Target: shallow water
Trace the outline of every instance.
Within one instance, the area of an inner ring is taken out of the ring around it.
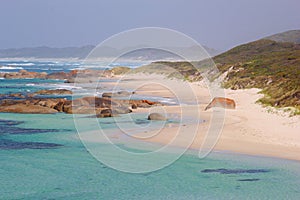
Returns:
[[[187,153],[170,166],[152,173],[138,174],[131,174],[117,171],[102,164],[91,156],[78,139],[74,125],[72,115],[63,114],[41,115],[34,114],[30,115],[10,114],[0,113],[2,133],[0,135],[1,146],[0,151],[0,199],[136,199],[239,199],[247,197],[249,199],[300,199],[300,164],[293,161],[224,153],[214,153],[203,159],[199,159],[193,151]],[[32,142],[31,147],[21,144],[19,148],[10,148],[13,143],[25,143]],[[11,141],[4,149],[3,141]],[[105,119],[107,129],[111,119]],[[26,133],[20,133],[22,129],[27,129]],[[16,127],[19,128],[15,134]]]

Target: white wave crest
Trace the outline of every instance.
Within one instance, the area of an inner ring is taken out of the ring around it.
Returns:
[[[0,66],[0,69],[11,70],[20,69],[24,69],[22,67],[18,67],[6,66]]]
[[[32,63],[9,63],[6,65],[11,66],[32,66],[36,64]]]

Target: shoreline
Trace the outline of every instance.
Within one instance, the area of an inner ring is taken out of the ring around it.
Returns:
[[[209,147],[214,146],[213,150],[222,151],[227,151],[250,155],[275,157],[300,161],[300,133],[296,132],[300,129],[300,116],[289,117],[282,110],[275,113],[269,112],[268,108],[265,108],[255,102],[264,95],[259,94],[260,89],[254,89],[234,90],[224,89],[224,97],[230,98],[235,101],[237,106],[234,110],[218,108],[213,108],[204,112],[204,109],[211,99],[210,92],[204,82],[195,82],[191,83],[176,79],[171,80],[166,78],[161,75],[150,74],[126,74],[126,76],[115,76],[108,78],[114,80],[113,82],[101,82],[101,87],[116,91],[124,90],[133,91],[140,96],[162,98],[167,98],[164,100],[171,100],[179,98],[180,105],[172,105],[159,107],[141,108],[134,110],[134,113],[144,113],[159,112],[167,114],[167,117],[172,120],[176,116],[180,118],[184,114],[185,120],[179,126],[170,124],[162,128],[157,135],[157,130],[153,131],[146,130],[139,134],[142,141],[165,145],[170,143],[175,138],[175,142],[173,141],[172,146],[177,147],[187,147],[198,150],[202,147],[203,142],[211,139]],[[219,136],[213,135],[207,135],[212,119],[213,113],[220,113],[224,111],[224,115],[218,116],[223,120],[222,129]],[[114,139],[119,140],[123,136],[116,134]],[[203,120],[206,121],[199,124],[194,121]],[[64,84],[67,86],[76,86],[73,84]],[[179,128],[181,131],[181,135],[177,135]],[[186,119],[193,121],[188,124]],[[195,130],[197,131],[193,139]],[[91,142],[95,139],[91,137]],[[191,142],[190,146],[187,142]]]
[[[227,151],[235,153],[258,156],[263,156],[286,159],[300,161],[300,134],[296,131],[300,129],[300,116],[289,117],[284,113],[269,113],[267,108],[265,108],[255,102],[263,95],[258,93],[260,89],[254,89],[234,90],[224,89],[226,97],[234,99],[237,104],[236,110],[226,109],[224,123],[221,133],[212,151]],[[205,120],[205,122],[199,124],[199,129],[193,142],[189,148],[199,150],[202,144],[204,135],[202,135],[208,131],[210,120],[212,114],[212,110],[204,111],[204,107],[209,103],[210,99],[209,91],[203,83],[190,83],[201,103],[198,105],[194,105],[196,109],[200,109],[201,120]],[[143,141],[156,143],[164,145],[170,143],[170,136],[174,136],[177,131],[175,127],[164,127],[159,134],[147,139],[143,139]],[[170,91],[165,90],[167,88],[145,87],[137,89],[137,94],[149,96],[170,97]],[[141,76],[135,75],[131,76],[130,81],[124,84],[120,83],[118,87],[125,89],[130,89],[134,88],[141,83]],[[170,115],[180,115],[180,106],[163,106],[164,111]],[[152,109],[143,109],[139,108],[135,113],[150,113]],[[179,138],[175,145],[181,148],[184,143],[184,138]],[[189,124],[184,126],[188,129],[197,128],[197,124]],[[146,136],[154,133],[148,132]],[[189,133],[185,132],[187,138]],[[174,80],[174,83],[178,82],[178,80]],[[154,79],[150,75],[150,79]],[[220,108],[212,108],[217,110]]]

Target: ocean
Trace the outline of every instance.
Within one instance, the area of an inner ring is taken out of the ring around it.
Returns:
[[[61,113],[55,114],[26,114],[0,113],[0,200],[19,199],[147,199],[300,199],[300,163],[295,161],[273,158],[246,155],[227,152],[213,152],[205,158],[200,159],[196,150],[188,151],[172,164],[156,171],[136,174],[118,171],[100,162],[91,155],[80,140],[75,127],[73,115]],[[19,92],[23,93],[52,88],[80,89],[64,85],[63,81],[55,80],[23,79],[13,80],[0,79],[0,94],[6,94]],[[79,62],[60,62],[0,61],[0,71],[17,71],[21,69],[50,72],[62,70],[66,71],[82,67]],[[113,118],[97,119],[103,124],[102,129],[113,130],[117,127]],[[140,123],[146,123],[144,115],[130,112],[129,116]],[[86,131],[92,130],[96,127],[88,126],[90,118],[83,118],[87,123]],[[126,116],[121,117],[122,123],[127,124]],[[132,151],[142,152],[144,147]],[[105,151],[105,144],[98,144]],[[125,148],[133,148],[125,144]],[[145,151],[149,149],[145,147]]]

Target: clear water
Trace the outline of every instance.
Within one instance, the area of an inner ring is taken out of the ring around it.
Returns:
[[[1,125],[0,146],[0,199],[239,199],[247,197],[249,199],[300,199],[300,164],[293,161],[219,153],[214,153],[204,159],[199,159],[194,151],[186,154],[169,167],[152,173],[142,174],[130,174],[117,171],[105,166],[92,157],[83,146],[78,138],[74,127],[72,115],[63,114],[43,115],[31,115],[9,114],[1,113],[0,119],[24,122],[19,124],[7,123]],[[7,127],[27,128],[25,132],[13,130]],[[50,132],[42,132],[46,129]],[[33,143],[28,146],[28,142]],[[218,170],[213,172],[208,170]],[[6,143],[2,141],[11,141]]]
[[[102,164],[89,154],[79,139],[74,125],[73,116],[61,113],[57,114],[22,114],[0,113],[0,199],[99,199],[300,199],[300,162],[262,157],[258,157],[220,152],[214,152],[204,159],[198,159],[196,151],[191,151],[185,154],[173,164],[156,172],[140,174],[130,174],[114,170]],[[42,88],[47,84],[40,80],[0,80],[0,93],[18,92],[28,90],[32,91]],[[99,119],[103,129],[114,129],[115,125],[113,119]],[[143,123],[145,116],[133,113],[136,122]],[[86,131],[96,129],[89,125],[89,118],[83,118],[86,122]],[[54,81],[50,84],[61,84]],[[13,88],[13,84],[19,86]],[[126,126],[126,120],[122,121]],[[101,144],[105,150],[105,144]],[[133,148],[128,146],[123,148]]]

